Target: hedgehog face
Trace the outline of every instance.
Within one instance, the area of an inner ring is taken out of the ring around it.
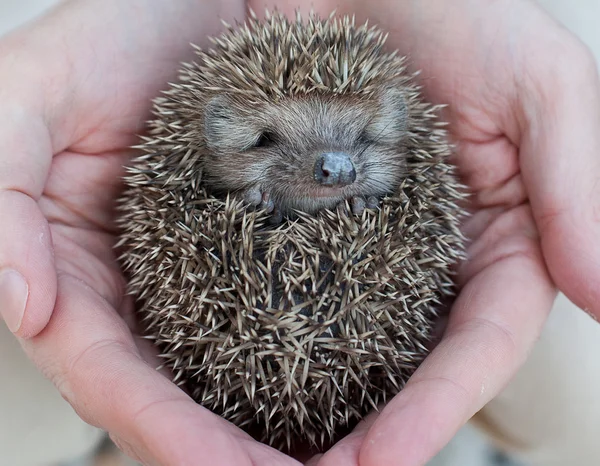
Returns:
[[[401,90],[395,87],[386,87],[378,95],[328,94],[307,94],[250,104],[240,97],[220,93],[208,99],[204,113],[205,156],[203,170],[206,184],[216,191],[241,192],[250,204],[263,206],[280,216],[296,210],[313,213],[323,208],[332,208],[349,198],[355,212],[359,213],[366,207],[375,207],[380,197],[397,189],[405,172],[405,142],[407,134],[409,113],[407,102]]]

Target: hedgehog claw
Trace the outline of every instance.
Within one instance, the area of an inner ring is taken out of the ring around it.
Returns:
[[[274,202],[271,198],[269,193],[265,192],[263,193],[262,194],[262,199],[259,205],[260,209],[265,209],[266,213],[269,214],[273,212],[275,208]]]

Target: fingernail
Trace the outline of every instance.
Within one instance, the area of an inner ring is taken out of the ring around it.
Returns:
[[[11,332],[15,333],[19,330],[23,319],[28,297],[28,286],[23,276],[19,273],[13,270],[4,270],[0,272],[0,314]]]

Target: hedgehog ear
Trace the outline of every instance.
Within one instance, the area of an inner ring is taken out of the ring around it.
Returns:
[[[396,87],[387,87],[379,96],[379,106],[377,112],[374,117],[370,122],[365,132],[369,140],[387,143],[397,143],[403,140],[408,130],[408,103],[405,93],[400,89]]]
[[[206,105],[204,115],[204,131],[207,146],[212,150],[223,152],[241,151],[251,146],[256,138],[256,132],[248,120],[240,113],[236,109],[234,102],[228,97],[224,95],[217,95],[209,100]]]

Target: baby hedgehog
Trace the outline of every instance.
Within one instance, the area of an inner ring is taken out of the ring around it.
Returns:
[[[348,17],[289,19],[277,12],[261,20],[252,15],[246,24],[228,28],[209,51],[197,50],[197,62],[184,64],[179,79],[155,101],[153,122],[125,176],[126,189],[119,203],[120,257],[147,336],[154,341],[176,382],[184,386],[195,400],[266,442],[282,448],[302,439],[321,447],[398,392],[428,352],[436,319],[454,293],[452,268],[463,255],[463,238],[459,230],[463,191],[447,159],[451,151],[443,123],[436,117],[437,107],[423,101],[413,75],[407,72],[404,58],[385,51],[383,32],[366,24],[359,27]]]

